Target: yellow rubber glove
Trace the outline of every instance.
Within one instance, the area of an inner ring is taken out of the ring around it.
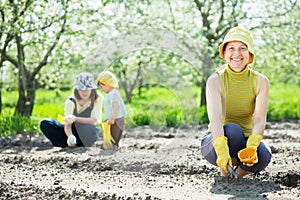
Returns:
[[[227,137],[223,136],[218,136],[218,137],[214,139],[212,143],[214,147],[215,151],[217,155],[217,162],[216,160],[217,165],[227,173],[229,172],[227,167],[228,163],[231,167],[231,168],[233,167],[231,158],[229,152],[228,141]]]
[[[262,139],[262,135],[260,134],[251,134],[248,139],[247,141],[246,148],[243,149],[238,152],[238,156],[241,162],[243,162],[244,165],[248,166],[252,166],[257,163],[258,163],[257,148],[259,145]]]
[[[103,133],[103,138],[104,142],[103,143],[103,147],[105,150],[109,149],[113,149],[113,145],[112,142],[115,142],[113,137],[111,135],[110,126],[111,125],[106,122],[104,122],[102,123]]]
[[[63,116],[59,114],[58,113],[57,120],[57,121],[61,123],[62,124],[66,124],[66,121],[64,120],[64,116]]]

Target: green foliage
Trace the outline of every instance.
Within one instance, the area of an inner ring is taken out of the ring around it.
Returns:
[[[165,122],[166,120],[166,126],[169,127],[178,127],[181,123],[182,115],[182,111],[180,110],[176,110],[176,107],[175,109],[169,108],[167,111],[166,117]]]
[[[268,113],[267,117],[268,121],[277,121],[282,120],[299,119],[300,117],[300,103],[299,86],[291,84],[287,85],[283,84],[277,84],[275,85],[271,85],[270,93],[269,98],[269,106]]]
[[[145,125],[149,125],[151,121],[151,120],[150,116],[146,113],[139,113],[137,114],[132,117],[134,124],[138,126]]]
[[[269,104],[269,108],[267,116],[267,120],[270,121],[286,120],[295,119],[299,119],[300,117],[300,101],[296,102],[273,102]]]
[[[199,112],[199,108],[195,107],[193,108],[185,109],[183,112],[182,120],[181,123],[184,124],[191,125],[195,125],[199,124],[199,118],[200,114]]]
[[[126,119],[126,127],[146,125],[157,126],[168,126],[177,127],[181,125],[193,125],[209,123],[206,106],[199,107],[196,102],[199,102],[198,94],[201,88],[194,88],[190,87],[182,89],[172,90],[158,86],[156,87],[151,87],[144,91],[141,96],[135,95],[132,100],[132,103],[126,105],[128,112]],[[3,92],[3,101],[4,105],[10,105],[9,107],[5,107],[0,119],[0,136],[13,135],[19,132],[40,132],[39,127],[39,121],[44,118],[49,118],[56,119],[58,114],[63,114],[64,102],[72,92],[71,90],[58,93],[54,91],[44,90],[39,90],[36,97],[36,103],[33,110],[33,114],[31,118],[26,118],[19,116],[12,116],[13,109],[16,103],[16,92]],[[275,121],[295,119],[300,119],[300,102],[299,87],[296,85],[290,85],[278,84],[276,85],[271,85],[269,99],[268,121]]]
[[[199,88],[190,86],[182,88],[168,88],[158,85],[154,85],[148,88],[143,88],[142,96],[138,96],[138,90],[134,91],[132,99],[130,104],[127,104],[127,108],[129,114],[127,122],[133,121],[133,124],[136,124],[135,119],[130,119],[130,116],[134,116],[142,112],[143,110],[143,115],[150,116],[150,120],[149,125],[158,126],[178,126],[181,124],[198,124],[199,114],[197,106],[199,101]]]
[[[206,106],[201,106],[200,109],[199,113],[200,113],[199,123],[201,124],[206,123],[210,122],[209,121],[208,117],[207,108]]]
[[[272,82],[278,84],[282,83],[287,84],[292,84],[300,85],[300,78],[299,74],[300,70],[299,40],[300,36],[300,23],[295,23],[300,16],[300,2],[296,1],[290,4],[285,1],[278,1],[275,6],[274,2],[270,1],[266,1],[266,13],[271,13],[268,16],[269,25],[260,27],[256,30],[258,34],[254,33],[259,40],[259,35],[261,36],[262,42],[258,43],[256,57],[256,62],[255,67],[259,67],[259,71],[267,75]],[[283,15],[279,15],[275,13],[286,13]]]
[[[0,137],[5,136],[15,135],[18,133],[26,132],[27,133],[33,133],[37,132],[38,128],[38,123],[28,117],[26,117],[18,115],[12,116],[14,115],[6,115],[2,114],[1,116],[0,114],[0,122],[1,126],[0,127]]]
[[[299,86],[291,84],[287,86],[286,84],[277,84],[275,85],[271,85],[270,89],[269,100],[269,105],[267,118],[269,122],[270,121],[287,120],[292,119],[299,119],[300,117],[300,103]]]

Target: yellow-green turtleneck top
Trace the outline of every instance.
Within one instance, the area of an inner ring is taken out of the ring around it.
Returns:
[[[227,64],[226,68],[225,68],[217,72],[221,78],[222,86],[222,94],[223,116],[223,124],[234,123],[240,125],[246,137],[247,137],[251,134],[253,123],[253,116],[255,107],[256,93],[256,87],[258,72],[251,69],[247,66],[244,70],[240,72],[233,72]]]

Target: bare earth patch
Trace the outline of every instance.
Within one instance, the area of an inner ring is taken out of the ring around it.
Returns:
[[[295,122],[268,123],[264,139],[272,149],[273,157],[270,165],[256,177],[251,175],[237,181],[219,177],[217,168],[204,161],[199,150],[199,144],[201,136],[206,130],[206,125],[201,125],[197,127],[162,128],[140,127],[126,130],[120,145],[120,150],[114,153],[101,151],[99,147],[101,143],[100,139],[93,148],[53,148],[42,134],[36,134],[32,136],[32,148],[30,148],[29,136],[25,137],[21,135],[11,138],[0,138],[0,199],[24,199],[28,200],[43,199],[279,199],[300,199],[300,122]]]

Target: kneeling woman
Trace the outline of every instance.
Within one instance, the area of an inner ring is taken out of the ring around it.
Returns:
[[[97,93],[92,74],[85,72],[81,72],[76,78],[76,83],[74,89],[74,93],[66,100],[64,110],[64,114],[63,123],[56,120],[48,119],[43,119],[40,124],[40,127],[43,133],[51,142],[55,146],[59,147],[63,147],[71,146],[69,147],[82,146],[89,147],[93,145],[99,137],[99,130],[96,125],[97,123],[102,121],[102,113],[103,95]]]

